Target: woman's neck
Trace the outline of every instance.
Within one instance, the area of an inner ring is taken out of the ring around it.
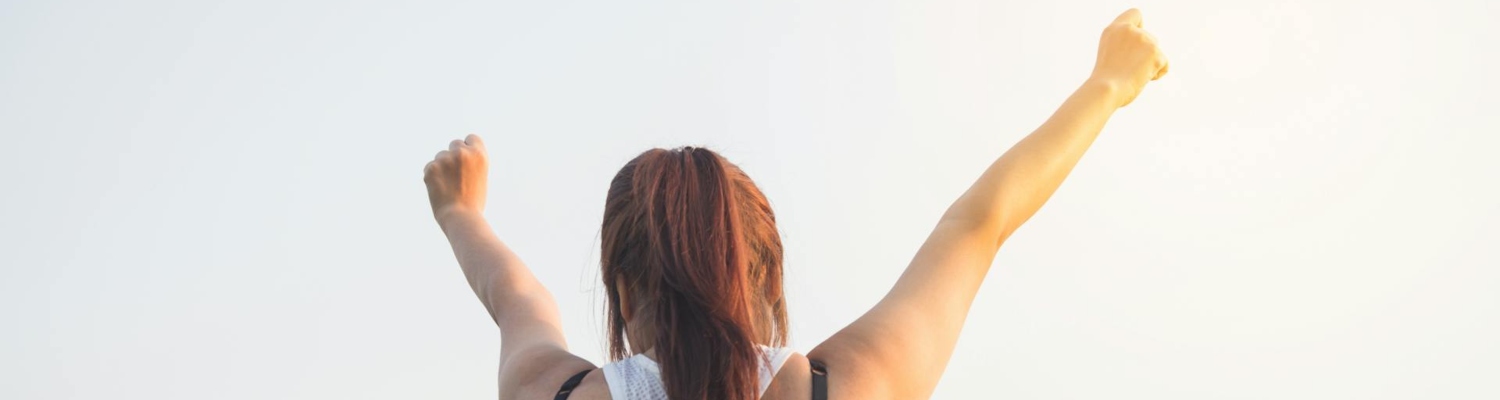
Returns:
[[[626,322],[626,339],[633,354],[645,354],[649,358],[656,361],[656,353],[653,347],[656,342],[655,327],[651,324],[639,319],[633,319]]]

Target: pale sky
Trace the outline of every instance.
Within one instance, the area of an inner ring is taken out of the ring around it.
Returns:
[[[1042,121],[1090,72],[1099,30],[1122,10],[1138,6],[1172,62],[1171,72],[1115,117],[1057,195],[1003,247],[975,304],[935,399],[1491,399],[1500,397],[1500,206],[1497,103],[1500,6],[1493,2],[1121,1],[526,1],[457,3],[292,1],[4,1],[0,5],[0,399],[493,399],[499,335],[468,288],[428,208],[420,167],[451,139],[481,133],[493,156],[488,217],[560,302],[568,340],[579,355],[604,363],[597,240],[607,182],[625,161],[651,146],[705,145],[719,150],[756,179],[774,204],[784,236],[793,346],[805,352],[871,307],[894,282],[945,207],[996,157]]]

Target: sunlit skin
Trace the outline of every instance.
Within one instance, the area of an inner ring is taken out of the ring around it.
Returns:
[[[1169,66],[1154,37],[1143,29],[1141,12],[1131,8],[1103,29],[1093,72],[1044,124],[1000,156],[946,211],[890,292],[868,312],[803,356],[793,356],[778,373],[763,398],[777,400],[811,399],[809,357],[828,365],[830,399],[918,399],[930,397],[948,363],[971,304],[1001,245],[1051,197],[1116,110],[1131,103],[1149,82],[1163,77]],[[487,191],[488,155],[483,141],[476,134],[453,142],[424,167],[424,175],[434,216],[445,234],[470,285],[499,328],[501,343],[499,393],[501,399],[551,399],[566,378],[597,366],[569,352],[562,331],[558,308],[552,296],[520,259],[494,233],[483,214]],[[588,400],[611,398],[601,374],[591,372],[569,399]],[[631,342],[651,343],[650,338],[630,337]]]

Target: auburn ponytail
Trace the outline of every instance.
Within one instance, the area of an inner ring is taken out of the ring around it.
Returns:
[[[783,346],[786,338],[786,311],[781,286],[781,243],[769,204],[743,171],[708,149],[688,147],[671,150],[653,149],[628,162],[613,179],[608,195],[601,237],[602,277],[608,293],[610,357],[617,360],[633,353],[654,349],[669,400],[706,399],[751,400],[758,398],[761,345]],[[627,339],[644,348],[626,348]]]

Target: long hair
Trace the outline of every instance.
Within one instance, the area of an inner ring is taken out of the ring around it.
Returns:
[[[762,354],[758,345],[784,346],[787,334],[787,316],[782,286],[782,246],[769,202],[745,173],[716,153],[703,148],[683,147],[675,149],[651,149],[630,160],[613,178],[607,196],[601,236],[601,275],[608,294],[608,332],[610,357],[615,361],[650,348],[656,353],[668,398],[674,400],[752,400],[758,397],[758,367]],[[638,349],[627,348],[627,311],[631,317],[630,326],[639,328],[651,342],[637,344]],[[625,293],[628,310],[622,311],[621,290]]]

